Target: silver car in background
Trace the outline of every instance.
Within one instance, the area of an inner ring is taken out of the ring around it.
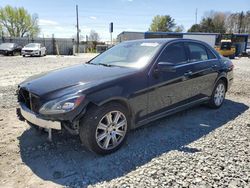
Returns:
[[[42,56],[46,56],[46,48],[40,43],[31,43],[27,44],[27,45],[23,47],[21,52],[23,57],[25,57],[27,55],[33,56],[37,56],[41,57]]]

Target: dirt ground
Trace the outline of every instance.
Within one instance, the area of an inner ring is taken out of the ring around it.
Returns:
[[[148,185],[162,185],[164,177],[157,176],[148,184],[141,180],[152,172],[152,164],[160,167],[164,164],[155,163],[159,160],[163,160],[165,164],[170,164],[179,157],[188,160],[175,167],[179,169],[181,165],[194,164],[193,169],[189,169],[190,165],[182,169],[186,176],[183,181],[188,179],[189,173],[196,171],[193,177],[199,174],[198,169],[205,169],[192,157],[205,157],[208,167],[212,171],[205,175],[204,181],[209,185],[216,187],[232,185],[234,187],[250,187],[250,109],[250,58],[242,58],[233,60],[235,67],[234,83],[228,93],[223,107],[217,110],[212,110],[202,106],[191,109],[154,122],[147,126],[131,132],[125,145],[118,152],[104,157],[96,155],[82,149],[79,138],[65,134],[54,134],[53,143],[47,142],[47,134],[35,130],[17,119],[15,111],[17,106],[15,92],[18,84],[29,76],[43,72],[84,62],[93,57],[90,55],[81,57],[58,57],[50,56],[39,58],[5,57],[0,57],[0,183],[0,187],[84,187],[89,186],[120,187],[127,181],[126,187],[144,187]],[[232,169],[219,180],[213,179],[215,175],[221,176],[217,161],[226,166],[233,156],[231,165]],[[177,185],[182,187],[177,178],[180,170],[174,174],[172,183],[166,185]],[[165,174],[170,173],[176,163],[165,169]],[[191,177],[186,186],[193,185],[193,181]],[[194,188],[199,186],[194,181]],[[215,157],[214,152],[219,153]]]

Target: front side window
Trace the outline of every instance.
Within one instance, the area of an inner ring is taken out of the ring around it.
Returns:
[[[175,44],[171,44],[164,49],[166,50],[164,50],[159,58],[158,62],[166,62],[178,64],[179,63],[183,63],[187,61],[187,58],[185,50],[183,43],[173,43]]]
[[[191,43],[190,43],[186,46],[188,46],[190,54],[189,57],[189,59],[191,62],[200,61],[208,60],[208,56],[206,50],[207,49],[203,46],[199,44]]]

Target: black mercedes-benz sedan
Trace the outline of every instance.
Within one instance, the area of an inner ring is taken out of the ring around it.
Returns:
[[[58,130],[65,129],[71,133],[79,136],[84,146],[94,152],[101,154],[107,154],[115,151],[121,147],[125,140],[129,130],[133,129],[157,119],[205,102],[210,108],[219,108],[223,103],[226,94],[233,80],[233,64],[229,59],[221,57],[214,49],[204,42],[187,39],[147,39],[124,42],[113,47],[86,63],[58,70],[32,77],[20,84],[17,91],[20,107],[17,111],[20,119],[24,119],[32,125],[47,129],[51,138],[51,129]]]
[[[4,43],[0,44],[0,54],[5,55],[20,55],[21,53],[21,49],[23,48],[19,45],[15,43]]]

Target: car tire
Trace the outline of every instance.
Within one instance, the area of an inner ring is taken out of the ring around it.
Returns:
[[[25,55],[22,56],[25,57]]]
[[[39,53],[39,57],[41,57],[42,56],[41,51]]]
[[[20,56],[22,54],[18,51],[12,53],[14,53],[14,56]]]
[[[226,85],[224,81],[223,80],[219,80],[216,84],[215,86],[212,94],[208,104],[210,108],[216,109],[221,107],[225,99],[226,91]]]
[[[126,139],[129,128],[130,120],[129,115],[126,108],[122,105],[118,103],[109,103],[99,107],[93,106],[95,107],[90,107],[80,122],[79,134],[82,142],[85,147],[86,148],[91,151],[102,155],[109,154],[118,150],[122,146]]]

